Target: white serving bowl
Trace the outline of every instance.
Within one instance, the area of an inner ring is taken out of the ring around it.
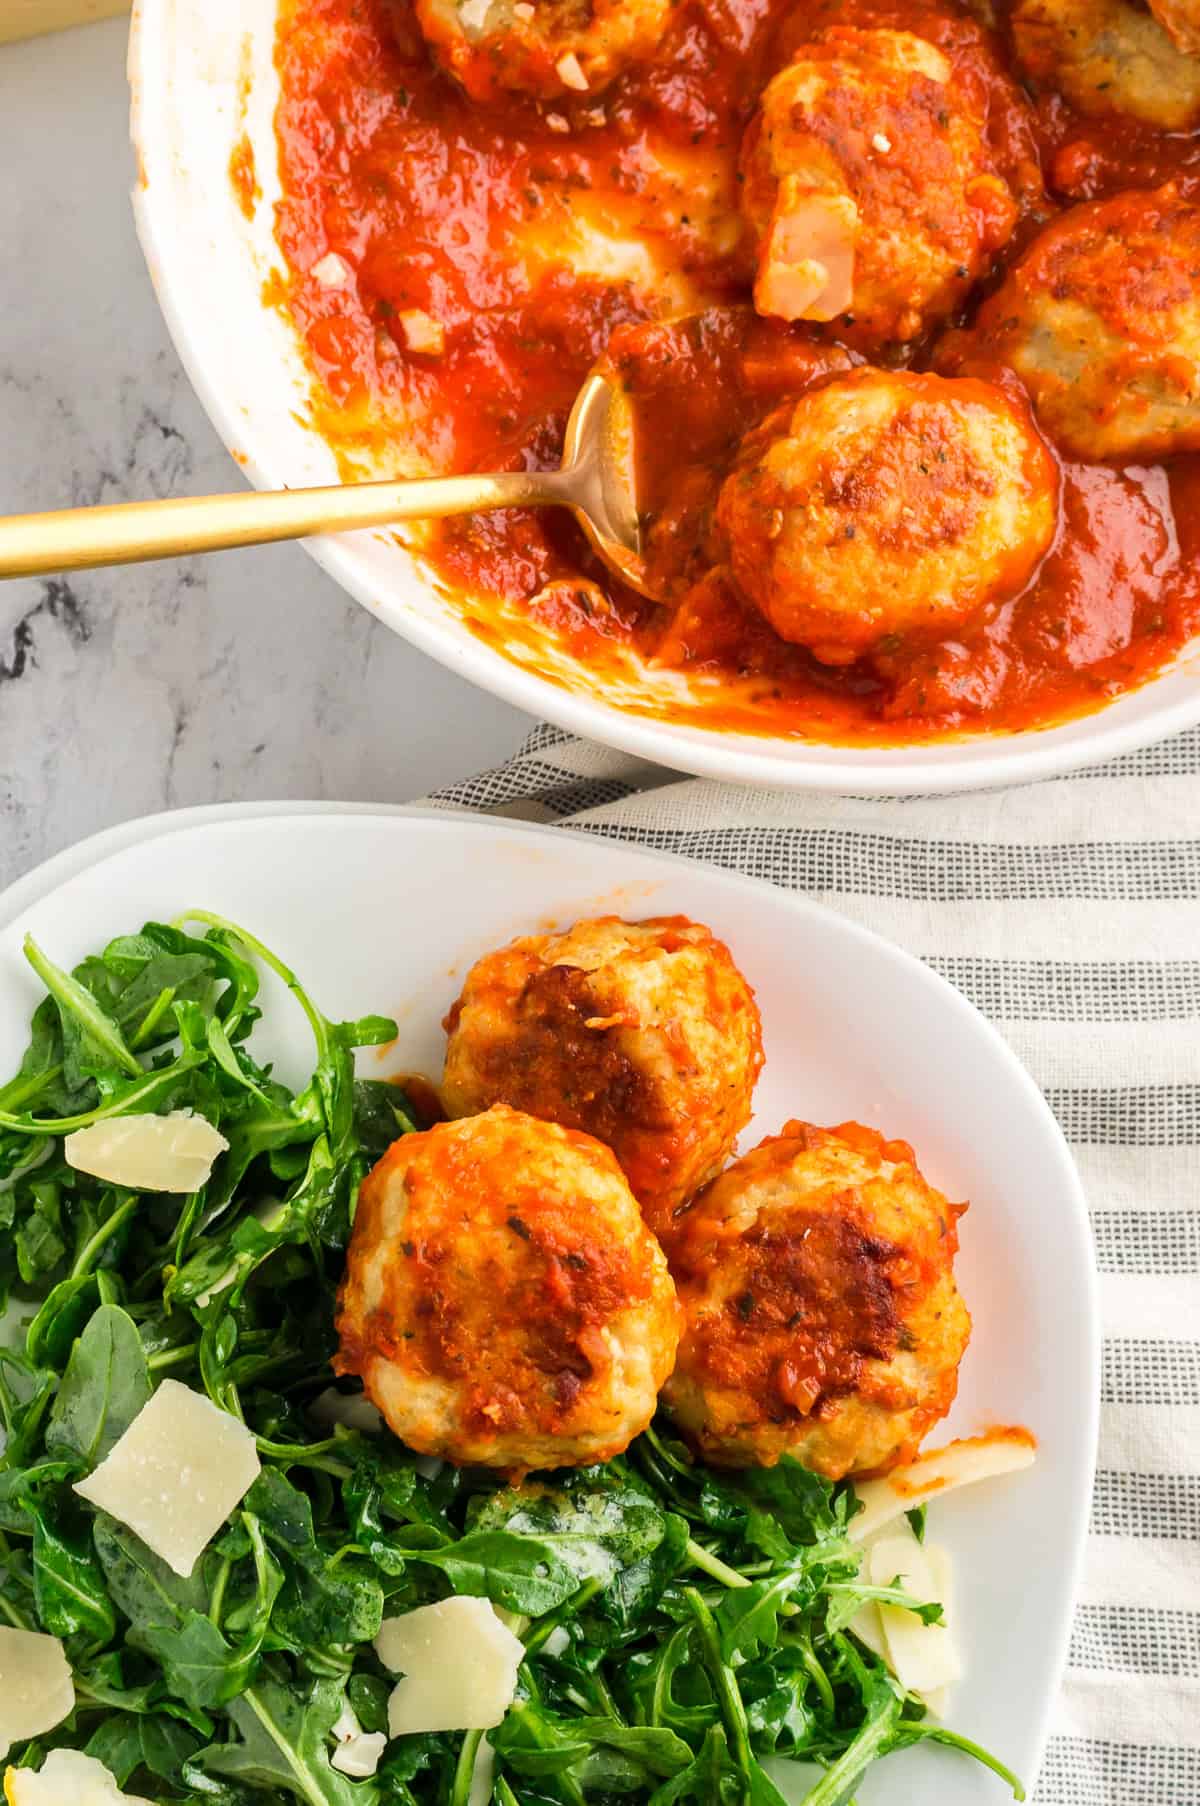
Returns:
[[[307,423],[311,380],[288,322],[263,300],[264,281],[283,262],[272,233],[279,186],[274,124],[278,82],[273,56],[277,0],[135,0],[130,55],[133,136],[140,166],[134,206],[141,240],[168,326],[194,386],[228,448],[256,486],[281,489],[338,480],[333,454]],[[882,794],[950,792],[1040,779],[1141,746],[1200,721],[1200,656],[1194,646],[1170,671],[1098,712],[1050,729],[903,748],[860,749],[718,731],[639,714],[637,686],[598,683],[592,672],[553,646],[508,656],[475,636],[429,568],[387,533],[360,532],[306,541],[314,557],[342,586],[395,630],[445,666],[532,715],[668,767],[740,783],[789,789]],[[230,176],[230,155],[245,133],[250,139],[262,195],[249,220],[240,209]],[[660,673],[652,681],[659,689],[683,681]]]

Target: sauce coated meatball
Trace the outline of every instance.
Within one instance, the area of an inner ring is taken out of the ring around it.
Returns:
[[[446,1021],[449,1038],[441,1093],[451,1116],[468,1115],[499,1101],[593,1135],[613,1149],[655,1233],[668,1235],[674,1212],[720,1169],[751,1114],[753,1088],[762,1064],[760,1019],[753,993],[724,945],[706,928],[679,916],[628,923],[611,916],[577,924],[565,933],[524,937],[478,961]]]
[[[924,631],[944,637],[984,604],[1006,598],[1023,587],[1052,541],[1057,521],[1058,471],[1025,408],[997,386],[980,381],[860,368],[781,406],[746,440],[721,492],[717,517],[729,540],[732,572],[740,589],[784,639],[805,645],[824,663],[844,664],[869,653],[890,636]]]
[[[965,1206],[953,1206],[921,1176],[909,1145],[853,1123],[827,1130],[795,1121],[730,1167],[692,1207],[671,1260],[687,1322],[677,1366],[663,1396],[679,1426],[706,1461],[725,1466],[773,1465],[785,1453],[829,1478],[880,1471],[910,1459],[928,1429],[947,1413],[956,1393],[958,1367],[969,1340],[970,1318],[955,1285],[956,1221]]]
[[[1186,130],[1200,123],[1200,62],[1180,51],[1153,16],[1125,0],[1021,0],[1011,19],[1015,48],[1025,72],[1037,88],[1060,91],[1077,110],[1091,116],[1124,115],[1168,131]]]
[[[939,48],[909,32],[833,27],[812,41],[768,84],[743,148],[743,206],[759,245],[755,303],[760,312],[788,320],[841,321],[863,346],[908,341],[954,311],[1015,227],[1018,203],[992,164],[981,121],[954,82],[951,64]]]
[[[415,1450],[454,1461],[517,1471],[603,1461],[622,1451],[648,1424],[676,1353],[680,1314],[666,1263],[611,1152],[593,1139],[499,1106],[486,1114],[403,1137],[389,1149],[362,1185],[339,1306],[337,1373],[361,1375],[366,1393],[395,1433]]]
[[[436,57],[475,99],[487,100],[507,90],[518,90],[546,100],[600,91],[628,65],[651,58],[661,40],[672,11],[672,0],[414,0],[420,26]]]
[[[1178,48],[1185,53],[1194,56],[1200,55],[1200,0],[1149,0],[1150,9]]]
[[[948,340],[942,363],[962,365],[964,348],[973,347],[978,357],[1006,363],[1023,379],[1044,432],[1066,453],[1089,460],[1152,458],[1200,448],[1200,209],[1169,187],[1150,193],[1129,193],[1071,209],[1043,231],[980,312],[973,330]]]

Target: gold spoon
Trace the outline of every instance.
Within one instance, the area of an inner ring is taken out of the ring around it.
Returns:
[[[247,491],[221,496],[136,502],[0,518],[0,579],[172,557],[499,508],[555,506],[571,509],[598,554],[624,582],[647,594],[636,492],[632,409],[620,385],[596,371],[585,380],[568,419],[561,468],[552,472],[507,472],[269,492]]]

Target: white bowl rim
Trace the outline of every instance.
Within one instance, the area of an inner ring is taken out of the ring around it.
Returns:
[[[637,714],[591,696],[580,695],[522,666],[468,633],[455,634],[447,623],[418,618],[381,597],[360,567],[353,536],[324,535],[300,543],[341,588],[402,637],[470,683],[538,719],[658,766],[746,787],[867,796],[938,795],[998,788],[1057,777],[1144,748],[1200,723],[1200,671],[1191,671],[1191,686],[1172,702],[1143,708],[1136,701],[1181,672],[1176,666],[1095,711],[1057,725],[994,737],[985,735],[895,747],[858,747],[740,734]],[[248,479],[260,490],[287,487],[286,474],[256,441],[229,388],[221,384],[219,360],[206,357],[203,298],[182,277],[171,247],[181,238],[178,216],[171,204],[172,154],[155,109],[154,68],[169,37],[171,0],[133,0],[128,59],[131,100],[130,131],[140,173],[132,198],[136,226],[154,288],[176,351],[210,421]]]

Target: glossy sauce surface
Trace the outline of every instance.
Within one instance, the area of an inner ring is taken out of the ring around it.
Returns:
[[[566,649],[602,682],[641,681],[626,706],[703,725],[848,743],[899,743],[1048,724],[1095,708],[1157,672],[1200,628],[1200,456],[1125,468],[1063,462],[1060,533],[1022,594],[981,611],[952,640],[886,643],[871,659],[835,668],[782,641],[722,575],[711,511],[738,437],[785,396],[863,358],[850,330],[767,323],[746,308],[752,270],[736,204],[738,147],[761,87],[805,36],[831,22],[904,27],[933,39],[987,102],[988,140],[1024,215],[1005,258],[1017,256],[1038,226],[1068,204],[1174,178],[1200,195],[1200,143],[1124,121],[1080,119],[1055,95],[1031,104],[1002,68],[1011,52],[958,8],[851,0],[798,8],[775,0],[681,0],[656,64],[630,71],[603,94],[540,104],[515,95],[479,106],[432,66],[407,0],[283,0],[277,53],[283,88],[277,122],[284,190],[277,231],[289,272],[284,299],[315,371],[314,418],[350,473],[554,466],[569,406],[587,369],[607,350],[635,400],[658,604],[637,596],[604,574],[570,521],[533,513],[478,516],[437,528],[427,552],[476,634],[535,667],[549,644]],[[431,317],[446,333],[440,356],[413,351],[405,321]],[[929,344],[911,348],[913,367],[928,366]],[[700,308],[690,325],[655,323]]]

